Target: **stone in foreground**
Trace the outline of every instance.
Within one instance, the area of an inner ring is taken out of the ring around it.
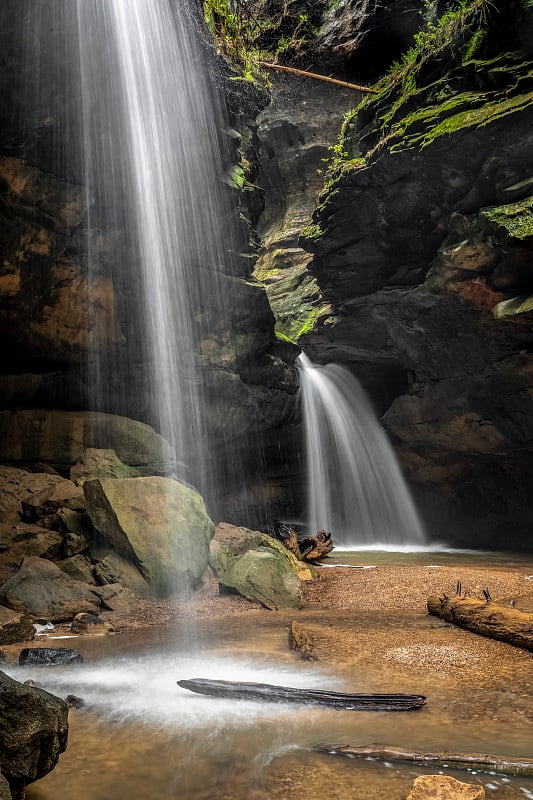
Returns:
[[[427,775],[416,778],[412,789],[406,800],[484,800],[485,796],[485,792],[483,787],[479,785],[469,784],[461,782],[449,776],[439,775]]]
[[[35,617],[53,622],[60,622],[72,619],[77,614],[83,612],[98,613],[100,608],[100,598],[85,585],[71,579],[56,565],[44,559],[33,557],[25,558],[19,571],[5,582],[0,588],[0,599],[7,605],[17,611],[26,612]]]
[[[9,783],[14,800],[22,800],[27,785],[43,777],[54,768],[60,755],[66,748],[68,732],[68,706],[64,701],[40,689],[21,684],[0,671],[0,692],[2,699],[0,706],[0,745],[2,773]]]
[[[203,499],[196,491],[173,479],[158,477],[149,478],[105,479],[86,480],[83,486],[89,515],[95,527],[118,553],[138,568],[154,593],[163,596],[174,592],[183,593],[194,587],[207,567],[209,559],[209,544],[215,528],[207,514]]]

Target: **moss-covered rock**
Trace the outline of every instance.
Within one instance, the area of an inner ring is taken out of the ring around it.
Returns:
[[[301,584],[297,574],[283,554],[270,547],[261,547],[249,550],[242,555],[233,559],[227,568],[217,576],[223,585],[234,588],[242,595],[251,600],[255,600],[271,610],[277,610],[285,608],[300,608],[302,600]]]
[[[118,553],[137,567],[146,579],[152,592],[165,596],[173,592],[186,593],[197,584],[209,562],[209,544],[215,528],[207,514],[203,500],[195,490],[173,479],[153,478],[109,479],[87,480],[83,486],[87,504],[87,511],[95,527]]]

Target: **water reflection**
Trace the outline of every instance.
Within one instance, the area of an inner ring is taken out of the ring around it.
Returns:
[[[428,694],[428,706],[421,711],[402,713],[362,713],[206,698],[181,690],[175,682],[184,677],[212,677],[354,691],[380,691],[384,680],[390,690],[406,690],[406,669],[400,664],[373,675],[348,667],[300,663],[287,651],[285,622],[276,616],[267,620],[226,621],[215,636],[212,624],[198,637],[186,632],[180,637],[168,632],[109,637],[99,645],[79,640],[87,660],[78,668],[42,670],[10,666],[8,671],[21,681],[31,677],[61,697],[71,692],[84,698],[88,708],[71,712],[69,747],[55,770],[27,793],[34,800],[108,800],[126,797],[130,800],[268,800],[363,798],[370,800],[404,800],[414,779],[424,769],[345,759],[311,751],[319,745],[371,744],[401,745],[424,750],[443,750],[530,755],[530,725],[526,715],[492,723],[477,694],[454,687],[452,696],[447,677],[428,673],[421,690]],[[464,773],[454,773],[461,780],[483,782],[489,797],[506,799],[533,795],[533,781]],[[102,647],[98,659],[90,656]]]

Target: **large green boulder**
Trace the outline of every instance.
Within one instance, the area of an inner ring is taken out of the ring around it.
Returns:
[[[174,452],[168,442],[148,425],[125,417],[91,411],[73,411],[40,409],[0,410],[0,461],[12,463],[46,462],[64,467],[76,464],[80,460],[86,458],[85,452],[87,448],[112,449],[120,461],[127,465],[146,467],[156,471],[164,471],[174,468],[176,464]]]
[[[60,755],[66,748],[68,732],[68,706],[64,701],[41,689],[24,685],[0,672],[0,738],[1,772],[9,783],[14,800],[23,799],[25,786],[45,776],[56,764]]]
[[[173,479],[159,477],[118,479],[105,478],[85,481],[83,485],[88,513],[95,527],[116,551],[138,568],[155,594],[165,596],[174,592],[185,593],[195,586],[207,567],[209,559],[209,544],[214,532],[214,524],[208,516],[201,496],[191,488]]]
[[[261,544],[258,548],[248,550],[243,554],[230,560],[226,549],[223,559],[217,551],[214,561],[217,576],[221,584],[235,589],[246,598],[257,601],[271,610],[278,610],[288,608],[300,608],[302,603],[302,594],[301,583],[295,568],[289,559],[278,549]]]

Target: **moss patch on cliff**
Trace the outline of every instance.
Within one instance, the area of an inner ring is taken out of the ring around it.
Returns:
[[[266,83],[269,77],[261,71],[261,61],[297,64],[309,51],[322,18],[324,3],[318,3],[314,0],[203,0],[204,16],[219,52],[245,79]]]
[[[480,216],[503,230],[510,237],[521,240],[527,239],[533,237],[533,197],[530,197],[525,200],[518,202],[482,210]]]

